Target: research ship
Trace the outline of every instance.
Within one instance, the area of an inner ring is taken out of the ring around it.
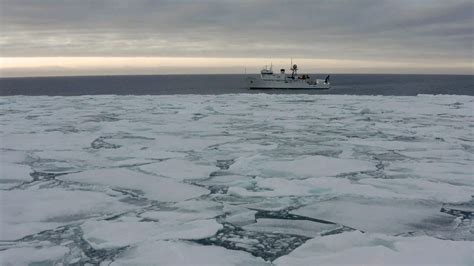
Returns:
[[[247,77],[248,88],[251,89],[329,89],[330,87],[329,75],[324,79],[313,79],[307,74],[302,75],[298,75],[298,67],[296,64],[292,64],[291,69],[292,72],[291,75],[285,73],[285,69],[281,69],[280,73],[276,74],[273,72],[273,66],[267,67],[266,65],[261,71],[260,77],[256,78],[252,77]]]

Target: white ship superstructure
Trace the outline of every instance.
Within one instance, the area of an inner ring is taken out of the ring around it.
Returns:
[[[247,78],[248,85],[249,89],[330,89],[329,75],[324,79],[313,79],[308,75],[297,75],[298,68],[295,63],[291,68],[292,72],[290,76],[285,73],[285,69],[281,69],[280,73],[274,74],[272,65],[270,68],[266,67],[261,70],[260,78]]]

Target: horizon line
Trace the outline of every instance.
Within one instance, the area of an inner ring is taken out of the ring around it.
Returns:
[[[264,58],[196,57],[4,57],[0,57],[0,77],[29,77],[52,76],[100,76],[123,75],[178,75],[201,74],[230,74],[259,73],[263,66],[271,64],[277,68],[286,68],[290,62],[291,58]],[[471,61],[467,61],[397,60],[379,60],[298,58],[293,61],[300,66],[300,73],[352,74],[395,74],[470,75],[474,75],[474,69]]]
[[[134,76],[138,77],[143,76],[202,76],[235,75],[261,75],[258,73],[198,73],[173,73],[141,74],[90,74],[78,75],[74,74],[54,75],[42,75],[20,76],[1,76],[0,72],[0,79],[6,79],[29,78],[50,78],[73,77],[109,77],[130,76]],[[370,72],[364,73],[324,73],[308,73],[310,72],[304,74],[315,75],[379,75],[407,76],[474,76],[474,73],[470,74],[463,74],[441,73],[368,73]]]

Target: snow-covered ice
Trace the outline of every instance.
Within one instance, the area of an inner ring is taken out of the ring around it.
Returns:
[[[186,179],[204,179],[209,177],[212,172],[220,169],[215,166],[203,165],[196,164],[192,162],[180,159],[171,159],[160,162],[152,164],[148,164],[140,167],[140,169],[144,171],[153,173],[157,175],[169,177],[175,179],[181,180]]]
[[[277,233],[297,235],[307,236],[314,237],[319,235],[324,232],[336,229],[338,225],[330,224],[317,223],[310,221],[300,220],[274,219],[265,218],[261,219],[258,219],[257,222],[249,225],[243,226],[244,230],[263,232]]]
[[[452,216],[445,213],[441,213],[439,204],[426,201],[420,201],[389,199],[381,199],[354,197],[340,197],[313,203],[291,212],[294,214],[325,220],[340,224],[366,232],[373,233],[386,233],[395,235],[410,232],[415,232],[422,228],[424,234],[442,234],[447,235],[451,233],[457,225]]]
[[[375,234],[365,234],[356,231],[321,237],[317,237],[307,242],[293,251],[289,255],[281,257],[275,261],[276,265],[382,265],[470,265],[474,264],[473,242],[467,241],[454,241],[438,239],[426,236],[412,237],[398,237]]]
[[[256,175],[268,177],[278,177],[283,176],[287,178],[290,177],[299,178],[320,177],[335,176],[342,174],[354,173],[373,170],[375,166],[374,164],[366,161],[350,159],[341,159],[318,155],[302,158],[289,158],[286,160],[272,160],[272,158],[256,157],[243,158],[231,166],[231,170],[243,172],[249,175]]]
[[[30,166],[11,163],[7,163],[1,162],[0,167],[0,188],[4,188],[7,189],[18,185],[24,182],[27,182],[32,180],[31,176],[32,170]]]
[[[196,265],[270,265],[260,258],[257,258],[243,251],[233,251],[221,247],[211,246],[203,246],[195,244],[173,241],[156,241],[135,247],[125,252],[116,259],[111,265],[152,265],[150,264],[161,265],[189,266]]]
[[[0,251],[0,261],[2,265],[9,266],[17,265],[18,266],[25,266],[30,265],[36,263],[46,265],[52,265],[56,263],[60,263],[69,250],[68,248],[61,246],[54,246],[50,247],[44,246],[46,247],[27,247],[11,248],[6,250]]]
[[[98,185],[140,192],[145,197],[152,200],[163,201],[180,201],[200,196],[209,192],[207,189],[186,184],[177,182],[170,179],[154,176],[122,168],[115,168],[113,169],[105,169],[93,170],[69,174],[58,177],[60,180],[83,183]]]
[[[30,97],[18,96],[0,98],[1,113],[0,124],[0,265],[55,264],[129,265],[144,264],[177,265],[213,264],[224,265],[258,265],[393,264],[428,264],[473,265],[474,227],[474,151],[473,118],[474,98],[469,96],[423,95],[413,97],[238,94],[231,95]]]
[[[3,190],[1,193],[1,202],[2,214],[0,217],[0,231],[2,240],[12,240],[17,239],[49,229],[53,229],[59,226],[95,217],[101,217],[118,213],[131,209],[133,206],[121,202],[116,198],[103,193],[79,190],[67,190],[60,188],[45,188],[43,189],[25,189]]]
[[[89,242],[93,248],[100,249],[122,247],[130,245],[135,245],[142,242],[148,242],[153,240],[174,239],[199,239],[208,237],[214,235],[222,226],[213,219],[208,220],[199,220],[187,222],[163,222],[143,221],[94,221],[86,222],[81,226],[84,233],[84,239]]]

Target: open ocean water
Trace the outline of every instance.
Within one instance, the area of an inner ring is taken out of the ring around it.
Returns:
[[[180,75],[176,76],[138,76],[19,78],[0,79],[0,265],[305,265],[389,264],[394,265],[473,265],[474,214],[474,117],[473,76],[381,75],[332,75],[333,89],[321,91],[247,91],[243,75]]]
[[[413,96],[419,94],[441,94],[474,95],[474,75],[372,75],[360,74],[356,75],[342,74],[331,75],[332,88],[328,90],[253,90],[249,91],[246,87],[245,80],[246,75],[155,75],[133,76],[100,76],[54,77],[10,78],[0,78],[0,95],[50,95],[61,96],[109,94],[124,95],[160,95],[183,94],[222,94],[245,93],[280,93],[293,94],[297,93],[312,94],[337,94],[360,95],[382,95]],[[326,75],[310,75],[313,77],[324,78]]]

